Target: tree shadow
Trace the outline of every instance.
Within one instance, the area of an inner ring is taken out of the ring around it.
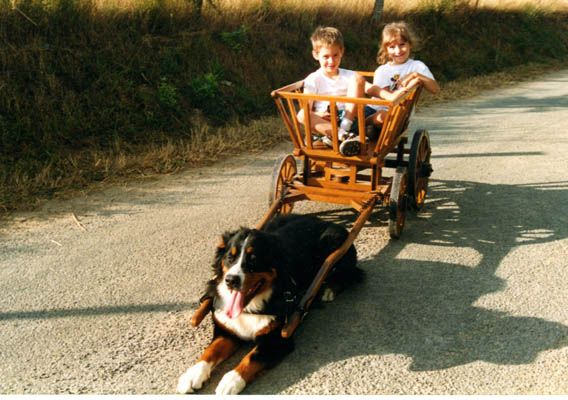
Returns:
[[[116,184],[100,189],[94,189],[88,196],[80,196],[76,194],[69,198],[53,199],[38,212],[34,211],[0,214],[0,238],[5,235],[8,230],[18,225],[22,219],[22,215],[38,221],[47,221],[74,213],[80,218],[86,215],[93,217],[107,217],[139,214],[142,207],[180,205],[190,207],[207,205],[226,202],[226,196],[212,196],[210,192],[202,190],[196,190],[196,184],[188,185],[187,181],[196,182],[201,186],[211,188],[220,188],[225,182],[252,177],[265,176],[270,173],[278,154],[282,153],[290,145],[286,142],[267,150],[264,154],[256,155],[254,160],[250,160],[250,156],[236,156],[222,164],[217,164],[209,169],[205,167],[199,169],[191,168],[182,173],[175,175],[156,177],[126,187]],[[247,196],[248,192],[242,195]]]
[[[565,202],[568,182],[519,185],[497,185],[458,181],[431,181],[429,199],[422,213],[409,219],[401,240],[391,241],[375,257],[359,262],[368,275],[363,284],[344,293],[333,303],[310,313],[296,333],[296,351],[274,370],[247,388],[247,393],[276,394],[331,363],[364,355],[402,354],[410,358],[409,371],[429,371],[445,369],[478,361],[504,365],[515,365],[533,363],[540,352],[568,346],[568,326],[538,317],[512,315],[507,312],[489,309],[476,305],[481,297],[504,290],[508,282],[495,274],[501,263],[512,250],[522,246],[567,239],[568,228],[556,215],[566,215],[568,207]],[[422,246],[418,249],[432,254],[424,260],[417,259],[408,252],[409,246]],[[329,218],[350,223],[344,211],[328,211]]]
[[[198,302],[178,302],[176,303],[133,304],[120,305],[118,306],[107,306],[76,308],[42,309],[27,311],[14,311],[0,312],[0,321],[23,320],[39,320],[63,318],[76,317],[88,317],[105,315],[149,313],[165,312],[174,310],[194,308],[198,307]]]

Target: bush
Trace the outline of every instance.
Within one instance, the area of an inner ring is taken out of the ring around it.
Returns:
[[[369,23],[369,17],[356,10],[338,12],[333,6],[301,10],[277,8],[279,2],[263,1],[259,7],[222,13],[219,9],[197,15],[191,1],[151,0],[133,3],[133,7],[100,8],[94,0],[16,0],[0,2],[0,189],[6,193],[18,182],[31,182],[48,165],[55,170],[54,177],[74,174],[67,161],[70,153],[91,150],[113,152],[118,142],[129,148],[191,136],[196,112],[214,126],[249,121],[263,115],[275,115],[275,109],[269,94],[271,90],[303,78],[318,67],[311,55],[309,36],[317,24],[334,25],[343,31],[347,47],[343,67],[361,70],[374,70],[379,27]],[[444,0],[404,14],[383,12],[383,23],[404,19],[413,25],[423,43],[415,56],[428,64],[438,80],[442,82],[474,76],[532,62],[568,59],[568,19],[566,14],[545,12],[535,8],[519,11],[472,10],[455,1]]]

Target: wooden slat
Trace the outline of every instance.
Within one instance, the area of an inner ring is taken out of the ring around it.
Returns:
[[[293,144],[295,148],[300,148],[302,144],[298,141],[297,134],[297,129],[295,129],[290,120],[288,114],[284,105],[281,98],[276,98],[275,101],[279,112],[283,120],[288,131]]]
[[[331,149],[305,149],[303,153],[315,160],[327,161],[334,162],[341,162],[353,164],[370,167],[377,164],[377,158],[374,156],[369,156],[369,154],[358,155],[350,157],[343,156],[338,152],[336,152]]]
[[[365,106],[363,105],[358,105],[357,108],[357,122],[360,142],[364,145],[366,144],[366,134],[365,123],[364,110]]]
[[[306,142],[309,149],[313,148],[311,129],[311,119],[309,105],[309,100],[307,101],[300,101],[300,104],[302,109],[304,113],[304,134],[306,138]],[[299,130],[298,131],[298,135],[300,136],[301,134]]]
[[[297,118],[297,112],[296,108],[292,99],[286,99],[287,101],[289,113],[293,123],[294,133],[294,137],[293,142],[295,145],[295,147],[303,147],[304,142],[302,139],[300,132],[301,132],[300,128],[300,124]]]
[[[367,199],[376,195],[381,190],[374,191],[370,191],[370,185],[351,186],[343,185],[339,183],[321,181],[320,178],[310,178],[307,185],[298,182],[293,184],[293,189],[306,195],[315,194],[326,194],[331,196],[344,197],[351,197],[359,199]]]
[[[330,101],[330,116],[332,131],[333,150],[336,152],[339,152],[338,136],[337,115],[337,107],[336,102],[337,101],[334,100]]]

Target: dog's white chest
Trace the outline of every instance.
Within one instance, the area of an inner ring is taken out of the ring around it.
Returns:
[[[218,322],[226,327],[226,328],[231,330],[235,335],[244,340],[251,340],[255,338],[257,332],[267,327],[277,317],[270,315],[266,315],[242,313],[236,318],[231,319],[221,310],[216,310],[214,315]]]

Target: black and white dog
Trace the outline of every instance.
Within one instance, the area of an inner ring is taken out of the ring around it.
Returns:
[[[234,369],[224,375],[216,389],[216,394],[238,394],[263,370],[277,364],[282,358],[293,350],[293,339],[281,337],[281,330],[286,319],[311,283],[327,256],[342,245],[348,234],[346,229],[336,224],[324,221],[314,216],[292,214],[274,218],[262,231],[245,228],[223,234],[221,242],[217,248],[213,265],[215,276],[208,284],[207,292],[202,299],[213,298],[213,310],[214,332],[213,339],[196,364],[189,368],[179,379],[177,389],[178,393],[189,393],[201,388],[217,365],[228,358],[245,342],[254,342],[255,346]],[[357,254],[353,244],[342,258],[334,265],[318,295],[325,301],[332,301],[338,292],[351,283],[361,280],[364,272],[357,267]]]

